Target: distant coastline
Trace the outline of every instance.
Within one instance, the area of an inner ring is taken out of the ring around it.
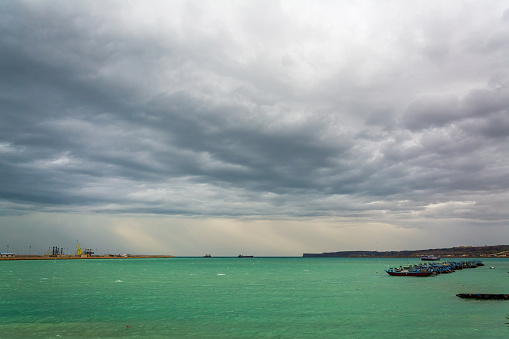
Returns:
[[[496,245],[494,246],[463,246],[448,248],[443,248],[419,250],[389,251],[379,252],[381,251],[342,251],[334,252],[312,253],[303,253],[303,257],[389,257],[419,257],[429,255],[433,255],[443,257],[476,257],[480,258],[491,257],[499,257],[504,258],[509,257],[509,245]]]
[[[174,258],[174,256],[168,255],[110,255],[94,256],[96,255],[88,256],[83,256],[61,255],[55,256],[25,255],[17,255],[13,257],[0,257],[0,260],[75,260],[98,259],[122,259],[157,258]]]

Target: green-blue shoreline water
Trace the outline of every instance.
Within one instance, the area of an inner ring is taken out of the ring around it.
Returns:
[[[392,277],[383,272],[386,267],[417,263],[418,259],[350,258],[172,258],[168,259],[140,259],[0,261],[0,338],[119,338],[128,337],[151,338],[475,338],[509,338],[506,316],[509,312],[509,301],[485,301],[467,300],[456,297],[456,293],[509,293],[509,259],[484,259],[485,266],[432,277]]]

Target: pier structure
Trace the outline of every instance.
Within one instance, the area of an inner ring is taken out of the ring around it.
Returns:
[[[385,271],[392,276],[428,276],[442,274],[452,273],[459,270],[470,268],[474,268],[485,265],[481,261],[477,261],[456,261],[436,263],[422,263],[414,265],[403,266],[397,267],[391,267]]]

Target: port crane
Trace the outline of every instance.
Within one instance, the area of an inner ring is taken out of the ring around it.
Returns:
[[[76,256],[81,256],[82,252],[82,251],[79,245],[79,241],[77,239],[77,251],[73,254]]]
[[[90,257],[95,253],[91,250],[93,249],[89,249],[85,248],[86,249],[81,249],[80,244],[79,246],[79,242],[77,239],[77,250],[74,254],[74,256],[85,257]]]

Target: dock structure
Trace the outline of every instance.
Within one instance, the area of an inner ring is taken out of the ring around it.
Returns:
[[[451,273],[460,270],[470,268],[474,268],[485,265],[480,261],[454,261],[450,262],[443,262],[439,263],[435,262],[431,263],[423,263],[415,265],[404,266],[396,267],[392,267],[386,270],[385,270],[389,275],[394,276],[429,276],[434,275]]]
[[[0,261],[7,260],[78,260],[82,259],[86,260],[107,259],[139,259],[162,258],[175,258],[171,255],[112,255],[104,254],[106,255],[95,255],[89,256],[81,255],[83,256],[67,255],[52,256],[44,255],[46,256],[34,255],[18,255],[11,257],[0,257]]]
[[[475,294],[471,293],[460,293],[455,295],[458,296],[458,297],[468,299],[489,300],[509,300],[509,294],[487,294],[479,293]]]

